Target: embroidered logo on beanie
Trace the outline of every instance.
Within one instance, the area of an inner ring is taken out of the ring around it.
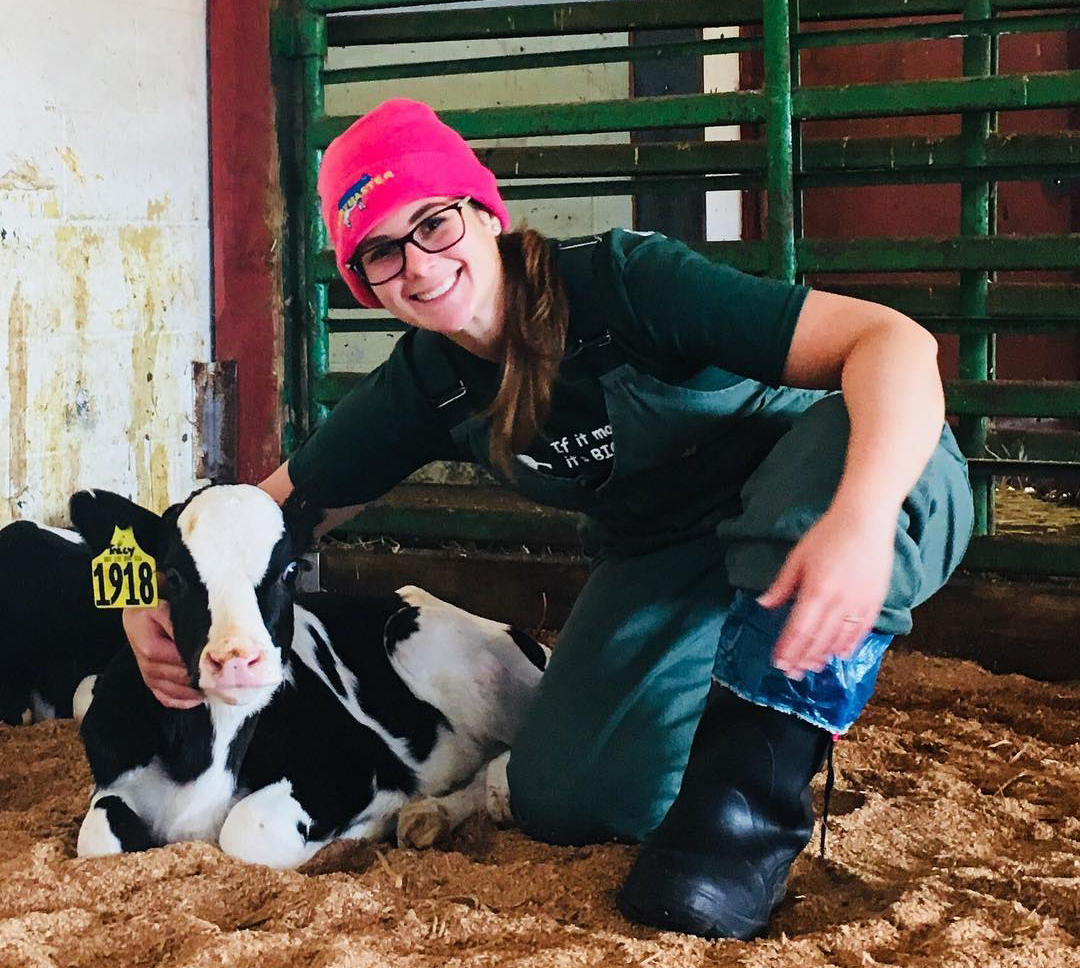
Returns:
[[[364,196],[377,187],[394,178],[394,173],[391,169],[377,175],[365,174],[342,195],[337,204],[339,225],[351,229],[351,216],[354,210],[365,210]]]

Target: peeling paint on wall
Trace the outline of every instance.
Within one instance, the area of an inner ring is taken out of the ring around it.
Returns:
[[[9,411],[8,416],[9,442],[7,502],[9,518],[20,518],[19,503],[27,487],[26,421],[27,415],[27,348],[26,343],[27,307],[21,296],[21,285],[17,282],[10,303],[8,319],[8,350],[7,354]]]
[[[159,199],[152,199],[147,201],[146,218],[149,221],[160,220],[168,211],[170,200],[168,192]]]
[[[0,522],[27,517],[54,524],[65,521],[68,495],[80,487],[101,487],[124,493],[159,511],[197,485],[193,475],[191,361],[207,358],[210,343],[209,216],[205,77],[201,70],[206,41],[206,0],[172,0],[166,5],[119,5],[111,0],[83,0],[57,22],[52,7],[29,8],[0,32],[0,90],[28,75],[40,78],[38,97],[9,103],[11,129],[19,132],[18,145],[0,144],[0,343],[8,351],[0,370],[0,419],[6,419],[7,434],[0,433]],[[88,62],[75,55],[91,33],[109,37],[111,56]]]
[[[85,179],[79,169],[77,156],[70,147],[66,147],[60,151],[60,155],[65,164],[71,172],[81,184],[85,184]]]
[[[179,379],[187,377],[172,371],[165,341],[165,314],[169,300],[165,295],[181,287],[180,271],[176,263],[168,258],[160,229],[153,227],[128,227],[120,230],[120,249],[125,278],[130,289],[133,305],[137,310],[137,323],[131,345],[131,419],[128,436],[139,493],[143,495],[152,509],[160,511],[169,503],[167,450],[161,441],[156,440],[156,416],[162,413],[178,413],[182,410]]]
[[[56,188],[56,184],[42,175],[34,161],[26,158],[18,158],[15,165],[0,175],[0,191],[34,192],[52,190]]]

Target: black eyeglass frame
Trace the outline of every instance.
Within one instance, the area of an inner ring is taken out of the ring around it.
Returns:
[[[399,238],[382,240],[368,249],[373,249],[386,245],[395,245],[401,252],[401,267],[392,275],[377,282],[370,281],[358,260],[362,253],[363,243],[359,245],[345,265],[370,287],[386,284],[404,272],[406,263],[405,246],[410,243],[422,251],[432,254],[444,251],[459,243],[467,234],[467,225],[462,208],[471,202],[471,196],[465,196],[458,200],[434,211],[425,214],[409,233]],[[428,248],[415,238],[415,234],[427,220],[450,210],[457,211],[461,220],[461,233],[454,241],[436,248]]]

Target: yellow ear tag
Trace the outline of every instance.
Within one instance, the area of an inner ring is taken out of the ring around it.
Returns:
[[[116,526],[110,544],[91,561],[94,603],[97,608],[151,607],[158,603],[155,559],[140,548],[131,529]]]

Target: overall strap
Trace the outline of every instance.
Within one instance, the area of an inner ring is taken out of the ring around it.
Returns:
[[[415,335],[416,343],[416,372],[422,391],[442,420],[444,425],[451,433],[473,415],[474,409],[467,386],[456,369],[444,339],[425,331],[417,331]]]
[[[573,377],[580,367],[598,378],[626,362],[625,354],[611,336],[611,315],[621,305],[607,271],[603,254],[603,237],[596,236],[560,242],[556,250],[559,269],[563,279],[571,314],[570,329],[563,365],[565,375]]]

